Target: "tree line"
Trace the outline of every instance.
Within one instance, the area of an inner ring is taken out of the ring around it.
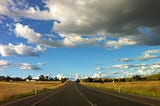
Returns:
[[[84,82],[93,82],[97,83],[112,82],[125,82],[140,81],[160,81],[160,75],[159,73],[159,77],[152,77],[148,76],[146,77],[138,75],[133,76],[129,78],[91,78],[89,77],[85,79],[80,79],[82,80],[78,79],[75,81],[79,82],[81,81]]]
[[[0,76],[0,81],[28,81],[26,80],[31,81],[31,80],[40,81],[61,81],[62,83],[69,79],[70,78],[63,78],[59,79],[56,77],[54,77],[54,78],[50,76],[41,75],[37,76],[40,77],[38,79],[34,79],[31,75],[29,75],[25,78],[18,77],[4,76]]]

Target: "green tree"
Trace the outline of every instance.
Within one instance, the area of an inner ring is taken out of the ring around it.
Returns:
[[[44,75],[40,75],[39,78],[40,81],[44,81],[45,80],[45,76]]]
[[[33,76],[29,75],[25,78],[31,80],[32,80],[32,77]]]

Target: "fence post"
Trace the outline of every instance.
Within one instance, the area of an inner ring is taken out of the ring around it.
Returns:
[[[37,88],[35,86],[35,96],[37,93]]]

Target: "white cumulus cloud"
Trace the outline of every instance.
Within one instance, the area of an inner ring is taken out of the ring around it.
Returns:
[[[144,61],[152,59],[160,58],[160,56],[158,56],[147,54],[145,54],[142,56],[137,57],[137,60]]]
[[[98,67],[94,70],[99,71],[104,70],[104,68]]]
[[[40,68],[34,65],[27,63],[21,63],[18,65],[21,70],[40,70]]]
[[[38,65],[40,66],[44,66],[45,64],[41,62],[39,62]]]
[[[0,60],[0,67],[6,67],[11,65],[9,61],[5,60]]]
[[[27,25],[23,25],[19,23],[15,24],[15,30],[14,30],[16,35],[18,36],[16,37],[21,37],[27,39],[29,43],[34,43],[40,46],[37,46],[37,49],[42,49],[40,50],[44,49],[43,50],[45,49],[40,47],[42,46],[51,47],[55,47],[60,46],[60,43],[52,40],[51,38],[42,38],[45,37],[45,36],[41,34],[36,32]]]
[[[139,74],[140,75],[150,75],[154,73],[160,72],[160,63],[158,62],[150,64],[124,64],[114,65],[107,68],[117,70],[123,70],[124,72],[123,73],[128,76]]]
[[[105,37],[97,36],[89,37],[85,37],[73,34],[67,35],[63,34],[59,35],[64,39],[58,41],[58,42],[53,40],[51,36],[46,36],[48,37],[50,38],[47,39],[42,37],[45,37],[45,35],[43,35],[39,33],[36,32],[27,25],[23,25],[19,23],[18,22],[15,26],[15,30],[14,30],[16,35],[18,36],[16,37],[21,37],[27,39],[29,43],[33,43],[38,44],[37,49],[42,49],[40,50],[44,49],[42,50],[46,49],[41,47],[41,46],[52,47],[57,47],[61,46],[70,47],[75,47],[83,44],[99,46],[99,42],[104,41],[105,39]]]
[[[108,47],[116,48],[117,49],[123,46],[129,45],[133,45],[137,44],[137,42],[128,37],[122,37],[117,40],[118,41],[113,40],[109,40],[107,41],[105,46]]]
[[[34,47],[26,46],[26,45],[22,43],[15,45],[14,45],[10,43],[7,45],[0,44],[0,55],[3,56],[12,56],[16,55],[29,56],[38,56],[38,51],[33,48]]]
[[[126,58],[119,58],[121,59],[116,59],[113,61],[120,62],[132,62],[133,60],[134,59]]]
[[[155,55],[159,53],[160,53],[160,50],[158,49],[155,49],[151,50],[146,50],[143,55],[144,56],[140,56],[136,58],[137,60],[144,61],[152,59],[155,59],[160,58],[160,56],[159,55]]]

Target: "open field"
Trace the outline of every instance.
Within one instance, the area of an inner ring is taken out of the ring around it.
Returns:
[[[114,82],[98,83],[93,83],[85,82],[81,82],[81,84],[92,87],[101,88],[99,89],[113,90],[119,92],[119,88],[121,93],[122,92],[136,94],[144,96],[159,98],[160,98],[160,81],[137,81],[135,82],[118,82],[112,83]]]
[[[53,88],[59,87],[63,85],[60,81],[38,81],[34,82],[0,82],[0,102],[2,102],[15,99],[20,98],[26,96],[32,95],[38,93],[43,92],[50,89],[55,89]]]

